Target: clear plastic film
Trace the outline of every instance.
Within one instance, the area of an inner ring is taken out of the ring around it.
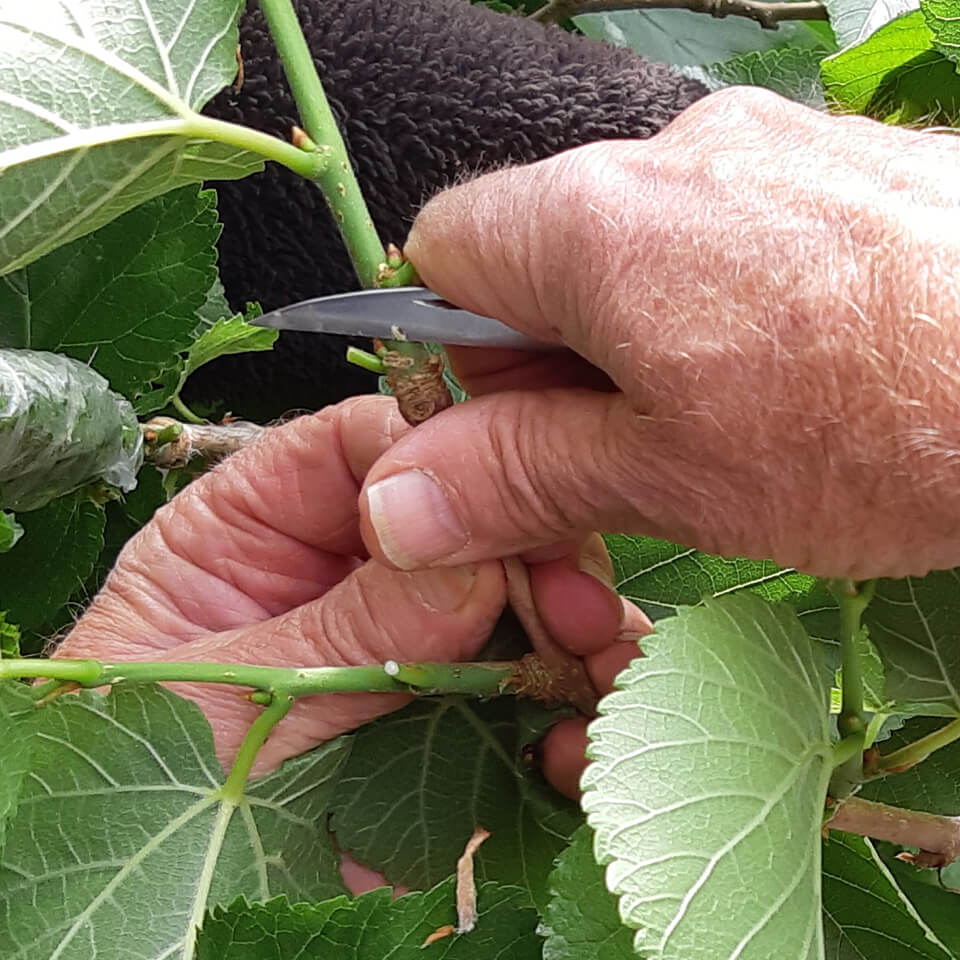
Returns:
[[[127,492],[136,486],[136,474],[142,462],[142,437],[132,405],[124,398],[110,389],[107,380],[83,363],[56,353],[27,350],[0,350],[0,508],[21,511],[33,510],[87,483],[101,480]]]

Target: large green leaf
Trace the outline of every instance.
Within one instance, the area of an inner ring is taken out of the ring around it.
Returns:
[[[0,741],[2,745],[2,761],[0,765],[0,854],[3,849],[7,822],[15,813],[23,780],[29,768],[32,748],[36,730],[34,703],[27,688],[22,684],[8,681],[0,684]]]
[[[195,930],[209,907],[242,896],[260,900],[283,894],[296,899],[321,899],[342,893],[335,856],[329,844],[325,815],[330,789],[349,746],[345,740],[334,741],[250,785],[239,805],[224,801],[217,790],[223,776],[214,755],[210,727],[196,706],[156,686],[116,690],[107,698],[93,692],[64,697],[41,709],[29,776],[21,792],[17,815],[9,825],[0,870],[0,931],[4,960],[129,960],[134,957],[192,959]]]
[[[860,43],[824,60],[821,69],[827,98],[844,111],[859,113],[889,122],[955,123],[960,117],[960,78],[955,71],[955,64],[933,48],[933,36],[920,11],[914,11],[889,22]]]
[[[708,66],[704,72],[719,85],[746,85],[764,87],[790,99],[813,107],[822,108],[824,104],[823,90],[820,78],[820,63],[826,53],[825,49],[789,47],[746,53],[725,61]]]
[[[960,716],[960,570],[934,572],[922,578],[907,577],[901,580],[879,580],[873,600],[865,612],[863,619],[886,667],[886,695],[895,700],[909,701],[915,713],[922,711],[933,716]]]
[[[817,649],[789,608],[743,594],[714,601],[659,622],[653,635],[643,639],[647,657],[635,660],[616,680],[617,691],[600,702],[601,715],[589,728],[591,762],[584,775],[582,804],[597,835],[596,854],[607,865],[607,884],[620,898],[620,916],[637,931],[636,949],[665,960],[706,960],[735,956],[743,960],[769,960],[789,944],[791,960],[822,957],[819,884],[819,827],[832,761],[827,721],[828,700]]]
[[[104,509],[78,493],[56,499],[41,509],[20,515],[26,536],[10,551],[0,555],[0,607],[26,631],[40,627],[56,614],[91,574],[103,546]]]
[[[220,231],[213,192],[188,187],[166,196],[153,199],[91,234],[58,249],[25,268],[0,279],[0,345],[61,352],[89,364],[110,381],[111,387],[133,400],[145,394],[166,369],[179,364],[178,352],[191,347],[202,323],[198,314],[207,306],[210,289],[217,287],[216,244]],[[146,405],[137,403],[141,414],[166,403],[173,388]]]
[[[546,938],[543,948],[543,960],[634,960],[633,931],[621,923],[615,898],[606,888],[603,869],[596,861],[593,851],[594,832],[584,824],[574,835],[569,846],[560,856],[550,879],[551,899],[545,911],[539,933]]]
[[[613,566],[616,589],[643,609],[652,620],[675,615],[679,607],[695,605],[710,597],[724,596],[742,591],[752,593],[770,601],[786,601],[797,610],[808,633],[820,640],[834,642],[837,629],[836,602],[827,588],[812,577],[788,568],[780,568],[773,562],[720,557],[652,538],[608,534],[605,539]]]
[[[695,66],[723,61],[739,54],[785,46],[819,46],[819,38],[800,22],[784,22],[775,30],[766,30],[754,21],[739,17],[729,17],[719,20],[686,10],[630,10],[605,13],[582,14],[573,18],[575,25],[588,36],[620,46],[625,46],[652,60],[679,66]]]
[[[215,910],[206,918],[199,940],[198,960],[282,960],[315,957],[324,960],[422,960],[539,960],[541,943],[535,932],[537,915],[525,902],[524,891],[491,883],[478,885],[478,924],[469,934],[443,938],[424,951],[424,940],[440,927],[456,922],[453,881],[445,881],[426,893],[412,893],[392,900],[390,890],[382,887],[352,900],[341,898],[316,904],[291,905],[285,899],[250,905],[242,901]]]
[[[947,948],[935,931],[920,917],[904,889],[876,853],[871,843],[859,837],[833,832],[824,844],[823,861],[824,938],[830,960],[957,960],[957,954]]]
[[[525,887],[533,903],[545,904],[547,879],[555,858],[581,820],[575,806],[545,786],[538,772],[527,769],[521,759],[522,746],[531,739],[524,731],[523,713],[528,708],[508,697],[481,704],[450,697],[414,705],[360,729],[335,797],[332,825],[339,844],[361,862],[382,871],[390,882],[425,890],[450,873],[475,827],[484,827],[491,835],[475,855],[477,877]]]
[[[960,60],[960,2],[956,0],[923,0],[920,6],[927,24],[933,36],[933,45],[941,53],[954,62]]]
[[[260,168],[260,159],[243,150],[199,138],[194,113],[236,74],[237,22],[243,0],[28,0],[0,0],[0,275],[22,267],[51,250],[93,230],[148,199],[184,184],[243,176]]]
[[[98,479],[127,491],[133,488],[142,457],[142,437],[131,405],[111,390],[104,378],[84,364],[58,354],[31,350],[0,350],[0,507],[31,511]]]

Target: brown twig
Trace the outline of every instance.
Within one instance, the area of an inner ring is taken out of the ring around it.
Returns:
[[[797,2],[765,2],[761,0],[551,0],[530,15],[530,19],[546,23],[556,23],[579,14],[632,10],[683,9],[698,13],[708,14],[716,18],[734,16],[752,19],[765,29],[775,30],[780,22],[791,20],[814,20],[827,21],[829,17],[826,7],[818,0],[801,0]]]
[[[246,421],[236,421],[218,424],[198,424],[182,423],[169,417],[159,416],[141,425],[145,442],[145,459],[159,468],[166,469],[183,467],[194,457],[216,460],[222,459],[253,442],[268,428]],[[174,432],[172,439],[165,439]]]
[[[855,797],[851,797],[837,804],[834,814],[825,828],[866,836],[904,846],[920,848],[917,854],[904,853],[899,857],[919,867],[934,868],[943,867],[960,857],[960,817],[950,817],[895,807]]]
[[[542,693],[544,688],[549,688],[551,694],[547,699],[571,703],[587,716],[595,715],[598,695],[582,661],[557,643],[543,624],[534,602],[527,567],[518,557],[510,557],[502,560],[506,577],[508,602],[528,636],[535,652],[548,673],[549,683],[539,683],[540,694],[539,699],[544,699]]]

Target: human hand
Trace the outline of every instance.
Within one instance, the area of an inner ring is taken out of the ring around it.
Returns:
[[[368,467],[408,430],[390,399],[365,396],[279,427],[196,481],[159,512],[124,548],[108,581],[57,652],[59,656],[120,660],[212,661],[285,666],[341,665],[398,661],[469,659],[482,647],[505,601],[504,578],[499,562],[411,574],[398,572],[369,561],[359,535],[357,505],[359,488]],[[530,569],[534,600],[554,638],[584,658],[594,683],[603,690],[636,650],[635,645],[613,642],[645,631],[643,615],[627,609],[602,581],[610,566],[596,537],[582,544],[553,545]],[[340,694],[300,699],[270,737],[257,760],[257,773],[407,702],[405,696],[380,694]],[[228,764],[258,708],[233,687],[180,684],[175,689],[198,702],[212,725],[218,757]],[[582,728],[567,720],[545,743],[545,770],[560,788],[572,793],[582,761]]]
[[[599,528],[661,537],[716,553],[774,558],[781,564],[828,576],[902,576],[960,564],[960,244],[960,151],[955,138],[893,129],[862,118],[832,118],[755,89],[737,87],[699,101],[651,140],[593,144],[533,165],[493,173],[438,195],[415,221],[406,251],[429,287],[465,308],[497,317],[525,333],[567,344],[570,354],[451,350],[459,377],[477,399],[440,415],[388,450],[367,475],[361,507],[364,538],[373,555],[404,570],[504,556]],[[410,511],[434,521],[414,526],[395,521]]]

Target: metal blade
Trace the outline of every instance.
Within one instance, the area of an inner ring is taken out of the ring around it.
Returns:
[[[536,350],[556,349],[561,346],[534,340],[493,319],[460,309],[423,287],[400,287],[367,290],[312,299],[277,309],[252,321],[256,325],[275,329],[439,343],[451,345]]]

